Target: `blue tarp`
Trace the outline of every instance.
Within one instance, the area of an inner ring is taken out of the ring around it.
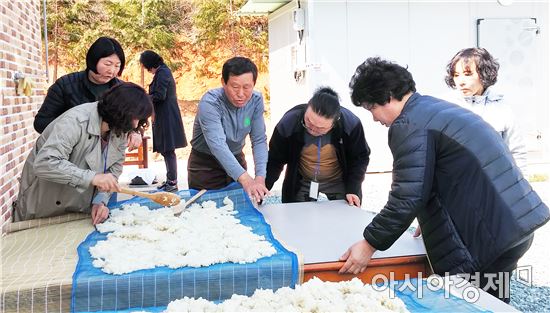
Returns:
[[[428,287],[428,284],[426,280],[411,279],[407,281],[397,281],[397,284],[393,287],[396,296],[400,298],[406,305],[407,309],[411,312],[491,312],[482,309],[473,303],[470,303],[463,299],[457,297],[446,292],[444,288],[438,288]]]
[[[277,254],[263,258],[254,263],[246,264],[227,263],[198,268],[187,267],[176,269],[163,267],[147,270],[142,270],[123,275],[110,275],[93,266],[89,248],[101,240],[105,240],[107,235],[94,231],[78,247],[79,258],[73,278],[72,301],[71,308],[73,312],[92,312],[135,309],[139,310],[150,307],[164,307],[171,301],[187,296],[197,298],[201,297],[213,301],[222,301],[229,298],[234,294],[252,295],[256,289],[276,289],[286,286],[294,287],[298,280],[298,260],[295,254],[285,249],[273,236],[271,229],[262,216],[254,207],[238,184],[234,184],[224,190],[206,192],[198,201],[214,200],[221,207],[224,197],[228,196],[234,203],[235,210],[239,212],[235,216],[244,225],[251,227],[253,232],[266,238],[275,247]],[[124,203],[136,202],[154,209],[161,207],[147,199],[136,198],[109,205],[111,209],[120,207]],[[193,190],[177,192],[183,199],[188,199],[198,191]]]

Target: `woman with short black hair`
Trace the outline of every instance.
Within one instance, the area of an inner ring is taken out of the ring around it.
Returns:
[[[68,74],[61,77],[53,84],[49,88],[43,103],[35,117],[34,123],[34,127],[37,132],[42,133],[47,126],[54,120],[66,111],[74,107],[84,103],[94,102],[100,99],[101,95],[113,86],[121,82],[118,78],[123,72],[125,65],[125,54],[119,42],[113,38],[107,37],[100,37],[89,48],[86,55],[86,70]],[[128,138],[128,148],[132,150],[140,146],[142,141],[141,134],[135,132],[131,132]]]

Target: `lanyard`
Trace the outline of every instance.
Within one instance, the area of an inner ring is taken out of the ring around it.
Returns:
[[[317,162],[315,167],[314,176],[314,181],[317,181],[317,178],[320,173],[320,166],[321,148],[321,137],[323,136],[319,136],[318,141],[318,146],[317,144],[318,149],[317,154]]]
[[[108,152],[109,144],[109,140],[107,140],[107,143],[105,148],[102,154],[103,154],[104,165],[104,169],[103,173],[106,173],[107,171],[107,162]]]

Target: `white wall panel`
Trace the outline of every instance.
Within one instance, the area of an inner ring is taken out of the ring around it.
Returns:
[[[538,38],[535,64],[539,64],[541,70],[535,72],[533,79],[537,85],[536,102],[529,105],[529,112],[521,112],[528,122],[536,115],[536,127],[542,131],[542,140],[529,139],[531,149],[550,150],[547,140],[550,136],[549,89],[549,51],[548,22],[549,6],[548,1],[514,0],[511,6],[501,6],[495,1],[484,1],[464,0],[460,1],[352,0],[312,0],[300,2],[306,13],[306,28],[303,41],[306,53],[306,79],[297,84],[289,70],[290,47],[297,42],[297,35],[292,29],[291,14],[295,1],[270,16],[270,70],[271,94],[274,124],[284,112],[297,103],[307,101],[316,87],[328,84],[339,92],[343,105],[353,110],[363,121],[368,142],[373,152],[368,171],[391,170],[391,155],[387,146],[387,129],[373,122],[370,114],[365,110],[353,107],[349,99],[349,80],[356,67],[368,57],[379,56],[408,66],[415,79],[419,93],[445,97],[450,91],[444,81],[446,64],[459,49],[476,46],[476,21],[480,18],[495,18],[534,17],[541,28]],[[522,110],[522,104],[518,104],[517,110]]]

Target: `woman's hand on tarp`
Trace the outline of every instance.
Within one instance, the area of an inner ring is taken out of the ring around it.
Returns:
[[[109,214],[109,209],[102,203],[100,204],[96,204],[92,205],[91,216],[93,225],[95,225],[101,223],[106,220]]]

